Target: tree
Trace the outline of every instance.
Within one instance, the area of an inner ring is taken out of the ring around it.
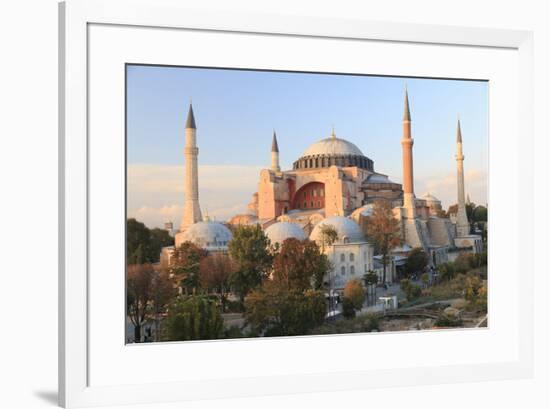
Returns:
[[[167,311],[168,304],[170,303],[177,294],[174,282],[170,279],[167,271],[156,271],[152,279],[151,294],[152,307],[155,321],[155,340],[160,342],[160,335],[161,331],[160,326],[160,316]]]
[[[142,223],[133,218],[127,219],[127,237],[126,241],[127,247],[127,264],[133,264],[154,263],[159,261],[162,247],[173,245],[174,239],[166,230],[157,228],[149,229]]]
[[[326,246],[331,246],[338,238],[338,233],[336,229],[333,225],[329,224],[324,224],[320,226],[321,240],[321,250],[324,255]],[[329,260],[328,271],[328,279],[329,301],[329,310],[332,311],[333,309],[332,283],[331,272],[333,268]]]
[[[246,295],[254,288],[260,285],[266,273],[270,269],[272,259],[269,250],[269,240],[259,225],[249,226],[239,225],[235,230],[233,237],[228,246],[230,255],[237,264],[237,269],[230,275],[229,279],[231,287],[243,303]]]
[[[266,281],[262,286],[251,291],[246,298],[245,303],[246,308],[245,319],[255,332],[269,336],[304,335],[323,322],[326,314],[326,306],[323,292],[311,290],[302,291],[294,290],[288,290],[272,281]]]
[[[331,246],[338,238],[338,233],[336,229],[333,225],[329,224],[324,224],[320,226],[321,240],[322,251],[324,252],[325,250],[325,246]]]
[[[169,270],[171,274],[173,274],[179,285],[187,293],[194,293],[199,287],[200,263],[207,255],[207,251],[190,242],[186,241],[181,244],[178,248],[175,248],[171,263]]]
[[[371,289],[371,292],[373,292],[372,296],[373,300],[376,299],[376,287],[378,283],[378,275],[375,271],[371,270],[370,270],[362,276],[366,287]]]
[[[168,341],[202,340],[222,338],[223,334],[223,320],[221,316],[220,311],[213,301],[202,295],[180,295],[170,305],[168,309],[168,313],[163,323],[163,340]]]
[[[330,269],[330,264],[327,257],[321,253],[319,248],[315,242],[307,240],[300,241],[294,238],[289,238],[284,241],[279,249],[275,254],[273,260],[273,273],[272,278],[274,282],[284,286],[288,290],[293,290],[304,291],[311,288],[320,289],[322,286],[323,278]]]
[[[142,223],[131,217],[127,222],[126,244],[127,248],[127,264],[141,264],[153,261],[148,259],[148,250],[150,235],[149,229]]]
[[[153,262],[159,261],[162,248],[165,247],[174,245],[174,239],[167,230],[158,228],[150,229],[149,248],[150,256]]]
[[[134,336],[136,344],[141,342],[141,327],[145,322],[149,312],[150,306],[150,302],[152,298],[153,281],[155,274],[155,270],[151,264],[134,264],[127,267],[127,314],[134,326]]]
[[[415,274],[422,273],[426,268],[428,264],[428,257],[422,248],[413,248],[409,253],[405,265],[406,270],[409,275]]]
[[[344,289],[344,300],[348,299],[355,310],[359,310],[362,308],[365,298],[365,292],[362,283],[360,279],[352,279],[347,282]]]
[[[382,283],[386,283],[386,273],[389,254],[393,248],[401,244],[400,228],[399,221],[394,218],[393,212],[390,204],[385,201],[378,201],[374,203],[372,214],[367,217],[367,227],[368,237],[373,240],[377,251],[382,255],[383,271]]]
[[[476,222],[487,222],[487,208],[484,206],[482,206],[481,205],[476,207],[473,213],[473,221]]]
[[[200,285],[208,293],[212,292],[220,296],[221,312],[225,312],[225,308],[227,297],[229,290],[229,276],[236,271],[236,263],[226,254],[216,252],[209,255],[201,260],[200,265]]]

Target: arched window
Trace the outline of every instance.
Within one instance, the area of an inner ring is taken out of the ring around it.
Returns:
[[[355,269],[353,265],[351,266],[350,267],[350,274],[355,274]]]
[[[345,261],[345,255],[342,253],[340,257],[340,261],[343,262]]]
[[[349,238],[346,236],[344,236],[343,239],[343,243],[348,244],[349,242]]]
[[[349,259],[352,263],[354,260],[354,253],[350,253],[349,255]]]
[[[341,269],[341,273],[342,277],[344,274],[345,276],[346,270],[345,266],[342,266]]]

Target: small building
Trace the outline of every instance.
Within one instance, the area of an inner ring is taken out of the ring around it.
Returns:
[[[373,259],[373,247],[366,239],[358,224],[351,219],[343,216],[332,216],[321,221],[314,228],[309,239],[315,241],[325,253],[333,265],[333,270],[326,279],[328,286],[332,289],[342,290],[348,281],[354,279],[361,279],[365,273],[374,268]],[[326,243],[322,233],[322,226],[331,226],[337,231],[338,237],[334,243],[330,244]]]

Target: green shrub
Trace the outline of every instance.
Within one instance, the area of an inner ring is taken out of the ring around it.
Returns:
[[[323,323],[326,313],[326,305],[323,292],[310,290],[304,292],[294,290],[288,291],[271,283],[252,291],[245,300],[246,311],[245,316],[247,322],[255,332],[269,336],[303,335],[308,333],[313,328]]]
[[[417,298],[422,294],[422,290],[420,286],[412,282],[412,281],[408,279],[404,279],[400,281],[400,286],[406,297],[408,301],[411,301]]]
[[[167,316],[163,322],[163,331],[162,340],[167,341],[200,340],[221,338],[223,334],[223,320],[221,316],[219,307],[212,301],[203,296],[192,295],[190,296],[180,296],[176,298],[168,308]]]
[[[434,326],[439,327],[459,327],[463,325],[462,319],[459,317],[455,317],[451,315],[443,313],[439,315],[439,316],[434,323]]]
[[[342,312],[344,317],[348,319],[353,318],[356,316],[356,310],[354,304],[354,302],[349,298],[344,296],[342,304],[343,312]]]

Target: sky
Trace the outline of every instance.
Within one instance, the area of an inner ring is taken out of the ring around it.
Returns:
[[[466,192],[474,203],[483,204],[487,203],[488,82],[474,81],[305,73],[254,71],[199,68],[128,65],[127,70],[127,113],[128,217],[134,217],[151,227],[161,227],[165,221],[173,221],[175,227],[179,226],[184,202],[184,163],[185,123],[189,105],[192,100],[196,121],[199,152],[199,194],[201,209],[214,219],[223,221],[238,213],[244,213],[252,194],[256,191],[260,170],[270,166],[272,132],[276,129],[282,170],[291,169],[294,161],[313,143],[330,135],[333,127],[337,136],[353,143],[374,162],[375,171],[387,175],[397,183],[402,183],[401,146],[404,88],[408,89],[411,113],[414,161],[415,193],[418,198],[428,191],[439,198],[445,208],[456,202],[456,123],[459,114],[462,128]]]

